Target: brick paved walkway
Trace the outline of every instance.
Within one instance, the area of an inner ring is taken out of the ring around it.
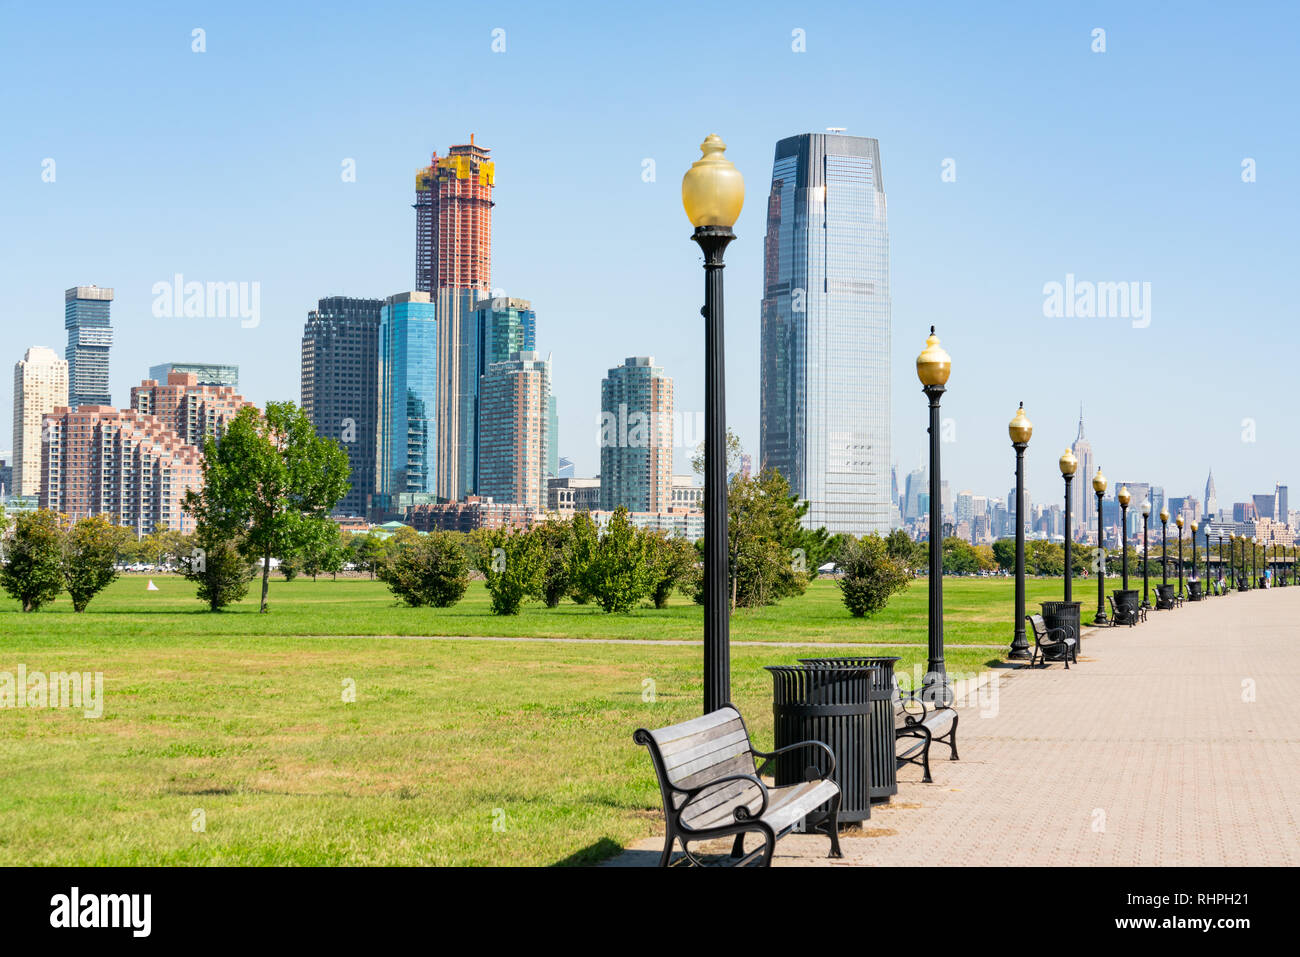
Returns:
[[[1299,865],[1300,856],[1300,586],[1231,595],[1151,614],[1146,625],[1086,632],[1080,662],[1067,673],[1061,666],[1004,673],[994,695],[962,708],[959,762],[933,761],[934,784],[922,785],[918,768],[900,770],[900,790],[890,805],[875,808],[865,830],[842,837],[845,861],[827,862],[825,837],[794,835],[778,844],[778,865],[907,865],[925,862],[959,865]],[[625,866],[655,862],[662,838],[643,840],[610,863]]]

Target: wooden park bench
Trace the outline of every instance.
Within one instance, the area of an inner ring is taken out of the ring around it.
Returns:
[[[687,843],[735,836],[731,856],[738,867],[757,860],[760,866],[770,866],[776,843],[815,810],[829,803],[829,811],[820,826],[830,839],[830,857],[842,857],[838,839],[839,787],[833,780],[835,761],[833,752],[825,743],[806,740],[768,753],[753,749],[744,721],[735,707],[727,706],[704,716],[657,730],[637,729],[633,741],[648,748],[659,780],[666,825],[665,845],[658,866],[668,866],[676,841],[691,864],[701,864]],[[824,772],[810,761],[801,784],[771,788],[760,779],[773,757],[806,748],[829,765]],[[763,844],[745,855],[743,845],[746,833],[760,834]],[[758,767],[755,758],[765,759]]]
[[[1042,614],[1025,615],[1030,624],[1034,635],[1035,647],[1030,666],[1040,661],[1045,667],[1050,653],[1059,660],[1064,660],[1067,671],[1072,659],[1077,665],[1077,639],[1070,636],[1065,628],[1047,628]]]
[[[917,764],[923,768],[923,783],[932,783],[929,761],[930,746],[935,741],[945,744],[950,748],[950,760],[959,760],[955,738],[959,717],[956,711],[946,703],[924,700],[925,691],[908,691],[900,688],[895,677],[893,694],[894,700],[896,753],[897,768],[902,768],[905,763]]]

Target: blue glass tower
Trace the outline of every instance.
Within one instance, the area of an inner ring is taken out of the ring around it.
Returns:
[[[789,482],[793,492],[811,503],[804,521],[811,527],[825,526],[831,533],[888,533],[890,525],[891,405],[890,396],[891,312],[887,217],[877,140],[827,133],[792,136],[777,142],[768,208],[761,324],[760,452],[762,468],[776,468]]]
[[[380,311],[379,340],[379,433],[377,443],[377,490],[380,508],[392,510],[398,506],[399,496],[407,493],[434,494],[436,473],[438,385],[438,324],[436,308],[427,292],[409,292],[387,297]]]
[[[110,312],[114,289],[91,286],[71,287],[65,291],[65,326],[68,336],[65,358],[68,364],[70,406],[74,409],[82,405],[112,405],[109,381],[109,355],[112,344]]]
[[[473,317],[474,341],[471,353],[464,361],[472,368],[471,393],[467,405],[473,416],[472,426],[467,429],[467,456],[463,472],[467,481],[466,492],[480,492],[482,413],[482,380],[493,364],[510,360],[517,353],[536,350],[536,313],[528,300],[510,297],[494,297],[479,300],[475,305]]]

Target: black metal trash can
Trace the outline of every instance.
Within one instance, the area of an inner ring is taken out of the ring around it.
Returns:
[[[1202,582],[1197,579],[1190,579],[1187,581],[1188,591],[1188,598],[1192,601],[1198,601],[1202,600]]]
[[[1140,602],[1139,591],[1135,589],[1121,590],[1114,591],[1115,603],[1117,608],[1122,614],[1126,613],[1130,616],[1128,620],[1136,619]]]
[[[1076,639],[1076,651],[1081,649],[1081,602],[1046,601],[1041,603],[1041,611],[1044,623],[1048,629],[1061,628],[1065,630],[1067,637]],[[1061,660],[1064,656],[1064,648],[1044,655],[1051,660]]]
[[[897,656],[865,656],[857,657],[817,658],[799,659],[802,665],[856,668],[866,667],[872,669],[870,695],[872,708],[870,731],[871,749],[866,758],[870,768],[870,797],[872,802],[885,802],[898,792],[896,752],[895,746],[893,693],[895,665],[901,658]]]
[[[812,739],[827,744],[835,755],[835,780],[841,791],[839,819],[842,823],[863,821],[870,817],[870,730],[872,669],[806,666],[767,666],[774,679],[774,718],[775,750]],[[812,764],[824,773],[828,769],[824,751],[809,749],[799,749],[775,759],[775,782],[778,787],[799,784],[805,780],[804,769]],[[804,826],[807,831],[824,820],[830,811],[827,804],[806,815]]]

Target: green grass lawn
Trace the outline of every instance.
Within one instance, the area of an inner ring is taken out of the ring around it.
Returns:
[[[616,617],[569,604],[550,611],[533,605],[517,618],[493,618],[479,584],[455,610],[414,610],[394,605],[382,586],[363,581],[272,583],[272,614],[260,617],[251,602],[217,616],[200,611],[186,582],[155,576],[160,592],[146,592],[143,577],[120,579],[82,615],[70,615],[66,599],[33,616],[0,601],[0,670],[104,672],[104,716],[93,720],[71,710],[0,709],[0,864],[580,864],[605,857],[659,827],[658,793],[647,754],[630,739],[637,726],[658,727],[696,715],[701,701],[700,647],[652,644],[453,642],[328,637],[364,633],[699,638],[701,613],[688,603]],[[774,609],[736,614],[734,638],[830,642],[896,642],[901,669],[924,668],[925,587],[918,582],[875,621],[856,622],[845,613],[833,585],[823,582]],[[950,580],[945,584],[949,672],[974,674],[1000,658],[1002,652],[960,645],[1009,642],[1012,592],[1008,580]],[[772,745],[771,682],[762,666],[792,662],[807,650],[738,645],[732,652],[733,694],[762,748]],[[1030,581],[1030,600],[1058,595],[1059,583]],[[356,703],[342,701],[347,679],[355,683]],[[199,811],[206,829],[192,829]]]
[[[61,632],[123,638],[280,635],[432,635],[700,639],[703,609],[678,595],[661,611],[647,605],[628,615],[609,616],[595,606],[564,602],[554,610],[531,601],[519,616],[492,616],[484,584],[472,581],[464,599],[450,609],[410,608],[395,602],[384,584],[363,579],[271,581],[269,615],[258,615],[258,582],[245,601],[214,615],[194,598],[194,585],[174,575],[152,576],[159,591],[147,592],[147,577],[123,576],[93,600],[84,614],[74,615],[66,595],[33,616],[19,614],[17,602],[0,596],[0,636],[7,638]],[[767,608],[737,610],[732,619],[732,637],[736,640],[801,640],[847,642],[920,643],[926,642],[927,584],[922,578],[894,597],[884,611],[869,620],[853,619],[842,604],[837,586],[830,580],[813,581],[804,597]],[[945,641],[949,644],[1010,642],[1015,605],[1012,579],[946,578],[944,591]],[[1039,601],[1062,597],[1060,579],[1028,579],[1026,585],[1028,609],[1036,612]],[[1083,601],[1087,620],[1096,590],[1076,581],[1075,598]]]

